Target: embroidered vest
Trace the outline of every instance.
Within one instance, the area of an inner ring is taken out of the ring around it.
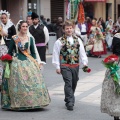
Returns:
[[[63,36],[60,40],[62,44],[62,47],[60,51],[60,63],[63,64],[75,64],[79,63],[79,49],[80,45],[77,37],[75,36],[73,36],[74,41],[75,42],[71,45],[69,41],[67,41],[67,37],[65,36]]]

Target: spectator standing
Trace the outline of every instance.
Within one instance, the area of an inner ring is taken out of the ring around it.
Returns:
[[[34,24],[33,23],[31,16],[29,16],[31,15],[27,16],[26,21],[29,27]]]
[[[40,15],[40,19],[42,24],[46,26],[47,26],[47,21],[46,23],[45,19],[43,15]]]
[[[56,30],[57,38],[58,38],[62,37],[64,33],[63,30],[63,21],[62,17],[58,17],[57,23],[56,26]]]
[[[0,20],[0,24],[2,27],[2,32],[1,33],[5,41],[6,46],[9,48],[11,37],[12,39],[12,36],[16,34],[16,32],[15,27],[13,23],[10,19],[9,16],[10,18],[10,14],[8,12],[4,11],[1,10],[0,13],[0,17],[1,15]]]
[[[84,46],[86,46],[87,42],[88,42],[87,33],[88,27],[86,22],[82,23],[78,23],[78,26],[81,32],[81,37],[83,41]]]
[[[98,21],[101,21],[101,23],[103,30],[102,32],[105,32],[105,27],[106,29],[105,23],[102,17],[100,17]]]
[[[116,23],[116,26],[119,26],[120,29],[120,17],[119,17]]]

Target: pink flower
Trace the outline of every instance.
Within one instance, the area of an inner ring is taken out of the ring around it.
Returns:
[[[32,100],[28,100],[27,103],[32,104],[33,103]]]

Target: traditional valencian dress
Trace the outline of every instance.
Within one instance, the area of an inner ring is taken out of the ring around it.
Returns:
[[[106,28],[106,41],[109,49],[111,49],[112,42],[113,38],[112,34],[113,28],[112,30],[113,26],[113,25],[108,24]]]
[[[105,72],[105,77],[102,85],[102,89],[101,102],[101,112],[106,113],[112,116],[119,116],[120,118],[120,95],[119,95],[116,93],[115,93],[114,89],[115,87],[113,79],[110,74],[110,70],[107,69],[106,74]],[[119,56],[120,56],[120,33],[116,33],[113,38],[113,44],[112,42],[113,50],[113,54],[115,54]],[[119,77],[120,75],[120,69],[117,71],[118,75]]]
[[[8,50],[6,45],[5,44],[3,37],[0,35],[0,57],[5,54],[7,54]],[[0,86],[2,82],[2,80],[3,68],[4,64],[0,61]]]
[[[100,56],[103,54],[106,54],[106,47],[103,41],[104,40],[103,35],[99,27],[93,26],[91,27],[91,31],[92,33],[91,34],[93,35],[95,40],[94,41],[93,47],[91,51],[92,56],[93,55]],[[98,31],[98,35],[97,33]]]
[[[3,24],[0,20],[0,23],[4,32],[8,34],[7,38],[6,36],[3,37],[5,42],[6,46],[9,47],[10,41],[12,37],[12,36],[16,34],[15,26],[14,25],[11,21],[12,20],[8,19],[6,24]]]
[[[3,109],[22,110],[40,108],[49,105],[50,101],[49,93],[43,80],[43,77],[41,73],[40,74],[40,70],[35,62],[31,59],[22,53],[15,43],[15,42],[12,38],[9,49],[8,54],[13,55],[14,50],[15,52],[11,65],[10,63],[10,65],[11,75],[10,73],[10,78],[8,79],[3,78],[1,96],[1,105]],[[22,49],[25,50],[27,49],[30,55],[31,56],[35,59],[34,60],[36,59],[35,49],[34,42],[32,38],[33,37],[29,37],[29,42],[27,42],[23,44],[21,42]]]

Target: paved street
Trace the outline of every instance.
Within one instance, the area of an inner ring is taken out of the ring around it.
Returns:
[[[85,73],[80,69],[80,74],[79,72],[80,79],[78,83],[75,95],[76,97],[76,103],[74,107],[74,111],[70,111],[66,110],[64,103],[64,91],[63,93],[64,87],[64,83],[62,79],[61,75],[57,75],[55,72],[55,69],[51,63],[51,56],[49,55],[47,55],[47,65],[45,66],[44,73],[45,81],[48,87],[49,92],[51,97],[51,103],[48,107],[44,108],[45,109],[24,112],[6,111],[4,111],[0,109],[0,120],[113,120],[113,118],[106,114],[101,113],[100,111],[100,107],[101,85],[104,78],[105,70],[101,62],[102,60],[105,56],[104,56],[101,58],[89,58],[89,66],[92,70],[92,72],[90,73]]]

